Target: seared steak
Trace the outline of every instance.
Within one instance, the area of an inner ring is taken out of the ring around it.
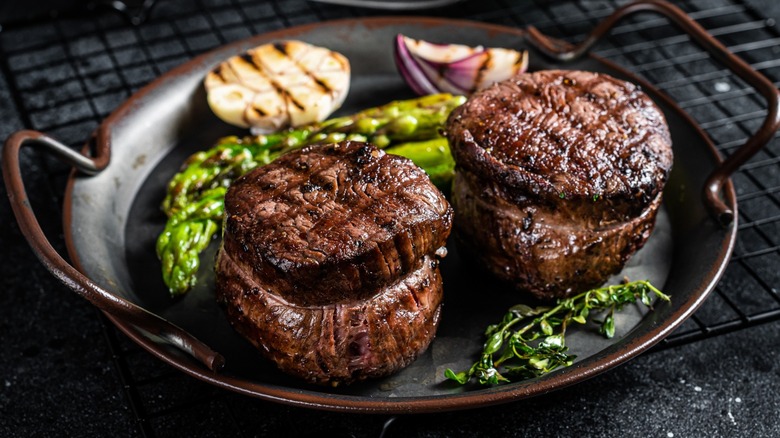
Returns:
[[[365,299],[375,294],[377,289],[418,268],[424,255],[432,253],[444,245],[451,229],[452,212],[445,198],[430,182],[425,172],[405,158],[389,155],[369,144],[353,142],[315,146],[287,155],[238,179],[231,187],[225,198],[226,217],[224,247],[241,269],[251,273],[258,283],[268,284],[275,293],[291,303],[302,305],[330,304]]]
[[[345,141],[338,144],[312,146],[287,155],[236,180],[225,197],[226,225],[217,263],[217,299],[226,306],[228,318],[235,328],[283,371],[315,383],[339,384],[390,374],[409,364],[430,344],[436,330],[443,289],[436,256],[451,231],[452,211],[447,201],[423,171],[406,158],[389,155],[369,144]]]
[[[542,71],[518,76],[477,93],[450,115],[446,132],[457,166],[453,194],[456,234],[490,271],[521,289],[544,299],[559,298],[601,284],[611,275],[620,271],[630,256],[645,243],[653,227],[662,191],[672,164],[671,138],[663,114],[647,95],[634,85],[603,74],[577,71]]]
[[[253,344],[282,370],[312,383],[334,385],[389,375],[407,366],[422,352],[426,350],[433,338],[438,325],[442,296],[442,282],[436,261],[427,255],[416,270],[382,288],[373,297],[363,300],[316,306],[301,306],[290,303],[238,266],[227,252],[223,251],[219,255],[217,268],[220,274],[217,292],[220,301],[226,305],[228,318],[235,329]]]

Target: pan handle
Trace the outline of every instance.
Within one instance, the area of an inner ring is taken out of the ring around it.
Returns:
[[[61,257],[51,245],[41,228],[27,196],[22,177],[19,156],[21,148],[25,146],[36,146],[41,147],[82,172],[89,174],[99,173],[107,166],[109,159],[107,146],[101,150],[97,150],[94,158],[85,156],[38,131],[22,130],[11,135],[6,142],[3,150],[2,171],[10,202],[21,230],[37,257],[51,273],[68,287],[100,309],[163,339],[197,359],[213,371],[217,371],[224,366],[224,358],[219,354],[179,327],[131,302],[112,294],[93,282]]]
[[[697,42],[714,58],[722,63],[739,77],[756,89],[767,101],[767,115],[762,125],[742,146],[726,159],[706,179],[703,195],[704,202],[710,212],[722,226],[728,226],[734,219],[734,212],[720,197],[722,187],[733,173],[764,146],[774,135],[780,126],[780,91],[765,77],[740,58],[736,56],[679,8],[666,1],[660,0],[640,0],[625,5],[614,12],[597,26],[584,41],[575,46],[564,45],[545,36],[539,30],[532,26],[527,29],[529,42],[547,56],[563,62],[575,60],[583,56],[621,20],[630,15],[640,12],[653,12],[663,15]]]

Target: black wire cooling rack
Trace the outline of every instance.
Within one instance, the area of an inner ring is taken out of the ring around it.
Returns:
[[[129,16],[94,3],[90,8],[5,24],[0,33],[0,69],[24,127],[44,131],[76,148],[119,103],[154,78],[198,54],[228,42],[288,26],[337,18],[382,14],[377,11],[336,6],[302,0],[265,2],[242,0],[150,0],[136,2]],[[597,53],[631,69],[671,96],[702,125],[724,156],[731,154],[760,124],[765,113],[763,99],[664,20],[649,14],[624,20],[598,48]],[[667,348],[780,318],[780,296],[774,285],[780,284],[780,144],[776,139],[733,176],[739,201],[739,233],[734,255],[718,287],[699,311],[655,349]],[[119,334],[106,320],[104,329],[131,405],[143,432],[153,436],[156,426],[180,427],[186,418],[223,409],[228,417],[241,408],[222,408],[217,402],[221,391],[200,386],[150,356]],[[533,24],[546,34],[579,42],[585,33],[623,2],[609,0],[545,1],[478,0],[423,13],[462,18],[520,27]],[[736,0],[688,0],[676,3],[737,54],[777,84],[780,77],[780,36],[774,22]],[[49,177],[51,201],[60,203],[68,169],[49,157],[35,157]],[[162,393],[177,395],[160,400],[156,395]]]

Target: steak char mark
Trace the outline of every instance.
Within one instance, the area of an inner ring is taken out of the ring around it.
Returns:
[[[456,235],[487,269],[516,287],[543,299],[560,298],[603,283],[609,276],[620,271],[630,256],[643,245],[652,231],[663,188],[672,165],[671,137],[662,112],[639,87],[603,74],[579,71],[550,70],[519,75],[475,94],[462,106],[453,111],[447,123],[447,134],[457,166],[453,194]]]
[[[233,261],[252,274],[258,282],[271,283],[275,293],[296,304],[313,305],[352,301],[369,297],[379,288],[418,268],[423,256],[445,245],[452,224],[452,209],[438,190],[434,191],[425,172],[404,158],[387,154],[367,143],[346,142],[306,148],[299,153],[291,153],[237,180],[228,192],[225,202],[227,217],[223,247],[233,256]]]
[[[346,142],[313,146],[289,154],[236,180],[225,197],[226,226],[217,264],[217,299],[225,306],[231,325],[283,371],[314,383],[333,385],[387,375],[406,366],[428,347],[437,329],[442,298],[442,282],[438,267],[437,250],[444,246],[452,225],[452,208],[423,171],[406,158],[389,155],[367,143]]]

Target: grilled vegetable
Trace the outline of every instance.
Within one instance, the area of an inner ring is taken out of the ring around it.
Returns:
[[[453,44],[435,44],[420,40],[416,40],[399,34],[396,38],[395,51],[396,65],[407,84],[417,93],[421,95],[444,92],[456,94],[468,94],[526,71],[528,64],[528,52],[501,48],[484,48],[480,46],[475,47]]]
[[[424,169],[433,183],[442,190],[448,188],[454,175],[454,171],[455,163],[452,157],[447,139],[442,137],[427,140],[398,144],[386,149],[386,153],[402,156],[411,159],[415,164]]]
[[[157,243],[157,254],[162,262],[163,278],[172,295],[182,295],[194,285],[199,263],[199,255],[221,225],[224,208],[224,192],[233,180],[257,167],[271,162],[283,153],[316,143],[330,143],[346,140],[369,141],[391,153],[407,157],[425,170],[437,185],[447,185],[451,179],[454,164],[445,140],[439,133],[451,111],[465,101],[465,97],[446,94],[437,94],[409,100],[395,101],[385,105],[367,109],[358,113],[276,133],[243,138],[229,137],[222,139],[211,149],[193,154],[184,164],[183,169],[172,178],[162,207],[169,219]]]
[[[267,133],[291,126],[299,126],[321,121],[341,106],[349,90],[350,78],[350,66],[348,60],[339,53],[298,41],[285,41],[262,45],[224,61],[207,75],[204,82],[209,105],[214,113],[225,122],[241,127],[251,128],[254,133]]]

